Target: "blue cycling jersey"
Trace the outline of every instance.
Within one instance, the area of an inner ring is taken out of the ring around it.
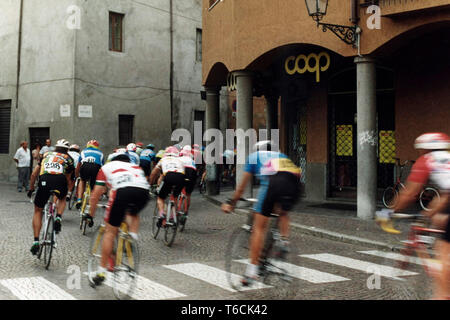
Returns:
[[[99,150],[95,148],[90,147],[85,149],[81,152],[79,159],[79,163],[83,164],[86,163],[93,163],[97,164],[101,166],[104,164],[104,158],[103,153]]]
[[[279,152],[271,151],[258,151],[249,155],[249,156],[244,167],[244,171],[252,174],[260,178],[262,184],[268,183],[268,176],[261,172],[263,167],[272,159],[278,159],[282,158],[287,159],[288,157],[284,154]]]
[[[130,158],[130,162],[133,164],[139,165],[140,163],[140,159],[138,154],[134,152],[130,151],[128,151],[128,152]]]
[[[155,159],[156,153],[150,149],[145,149],[141,152],[140,156],[140,160],[143,161],[154,161]]]

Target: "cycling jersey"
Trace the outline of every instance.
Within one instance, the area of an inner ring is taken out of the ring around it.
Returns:
[[[450,151],[435,151],[426,154],[422,156],[416,161],[411,170],[411,173],[407,181],[425,184],[429,181],[437,186],[441,190],[446,191],[450,191]]]
[[[162,171],[163,175],[165,175],[170,172],[172,172],[184,174],[185,171],[183,162],[181,161],[179,157],[166,157],[162,159],[161,159],[156,166],[158,168]]]
[[[185,168],[188,168],[196,170],[196,166],[194,161],[191,157],[187,156],[183,156],[179,158],[183,164]]]
[[[74,170],[74,162],[72,158],[67,154],[60,153],[56,152],[49,152],[44,155],[42,162],[41,160],[41,165],[40,176],[48,174],[52,175],[56,175],[69,174]]]
[[[73,151],[68,151],[68,153],[72,158],[74,162],[74,166],[75,168],[77,167],[80,155],[80,153]]]
[[[140,161],[154,161],[156,155],[154,151],[150,149],[145,149],[141,152],[140,157]]]
[[[268,177],[275,174],[279,172],[287,172],[297,176],[301,176],[301,169],[296,166],[285,154],[279,152],[269,151],[259,151],[251,154],[248,158],[244,168],[244,171],[252,174],[260,178],[262,184],[268,184]]]
[[[139,165],[140,161],[139,155],[135,152],[131,151],[128,151],[129,156],[130,158],[130,162],[133,164]]]
[[[112,190],[117,190],[121,188],[130,187],[136,187],[145,189],[149,190],[150,188],[146,178],[142,169],[134,164],[120,161],[112,161],[102,167],[98,173],[95,185],[107,186]]]
[[[79,161],[82,165],[85,163],[93,163],[97,164],[101,166],[104,164],[104,158],[103,153],[99,150],[95,148],[90,147],[85,149],[81,152],[79,159]]]

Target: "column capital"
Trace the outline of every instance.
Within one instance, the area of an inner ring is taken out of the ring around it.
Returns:
[[[354,63],[358,64],[361,63],[374,63],[377,61],[373,58],[368,56],[357,56],[356,58],[355,56]]]
[[[220,93],[221,87],[219,86],[204,86],[205,90],[207,95],[219,95]]]
[[[238,77],[250,77],[252,78],[254,74],[252,71],[248,70],[237,70],[232,72],[233,76]]]

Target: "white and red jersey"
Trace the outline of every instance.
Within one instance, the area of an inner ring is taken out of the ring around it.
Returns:
[[[184,166],[183,162],[180,159],[180,157],[175,157],[169,156],[161,159],[156,166],[158,168],[163,172],[163,176],[170,172],[180,173],[183,174],[185,173]]]
[[[185,168],[189,168],[195,170],[196,170],[196,166],[194,161],[191,157],[187,156],[183,156],[179,158],[183,164]]]
[[[446,151],[435,151],[426,154],[422,156],[416,161],[411,170],[410,176],[408,177],[408,181],[417,183],[426,184],[429,182],[437,186],[440,190],[445,191],[450,191],[450,152]]]
[[[98,173],[96,181],[96,185],[107,185],[112,191],[117,190],[122,188],[131,187],[136,187],[145,189],[149,190],[150,188],[149,184],[141,167],[134,164],[120,161],[112,161],[103,166]]]

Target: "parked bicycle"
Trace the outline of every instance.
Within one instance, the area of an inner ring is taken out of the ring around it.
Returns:
[[[54,224],[57,210],[56,205],[57,200],[56,196],[61,193],[57,190],[53,190],[49,193],[51,194],[47,203],[44,208],[43,215],[44,222],[41,230],[39,251],[36,258],[41,259],[42,256],[43,258],[44,265],[47,270],[49,269],[53,251],[57,246],[56,237],[56,233],[54,228]]]
[[[247,223],[234,230],[227,246],[225,257],[225,269],[227,272],[227,279],[231,287],[239,292],[243,287],[242,280],[244,271],[244,267],[248,262],[250,243],[250,237],[252,230],[253,212],[250,208],[243,211],[247,212]],[[278,215],[271,213],[272,218],[271,225],[265,238],[265,243],[260,258],[259,267],[259,276],[263,283],[269,283],[272,276],[286,282],[291,282],[292,278],[284,267],[284,260],[280,256],[280,235],[278,231]],[[255,203],[257,199],[240,199],[248,204]]]
[[[113,257],[109,258],[110,264],[109,268],[110,273],[107,274],[107,282],[109,281],[113,289],[114,294],[118,300],[131,297],[137,284],[139,258],[138,243],[128,234],[128,225],[123,221],[120,227],[117,241],[115,241],[115,246],[113,250]],[[105,225],[101,224],[97,229],[92,238],[89,251],[88,270],[88,278],[91,286],[95,287],[94,278],[99,267],[102,254],[102,246],[103,236],[105,232]],[[98,207],[107,208],[107,205],[98,205]]]
[[[401,190],[405,189],[405,186],[401,180],[404,171],[406,166],[415,162],[416,161],[407,160],[402,164],[400,163],[400,159],[396,157],[396,165],[399,169],[399,173],[396,178],[394,185],[386,188],[383,193],[382,200],[385,207],[390,209],[394,208],[398,200],[398,197]],[[429,205],[434,197],[440,197],[439,191],[435,188],[431,186],[425,186],[421,192],[419,198],[419,203],[422,209],[426,211],[430,211]]]

